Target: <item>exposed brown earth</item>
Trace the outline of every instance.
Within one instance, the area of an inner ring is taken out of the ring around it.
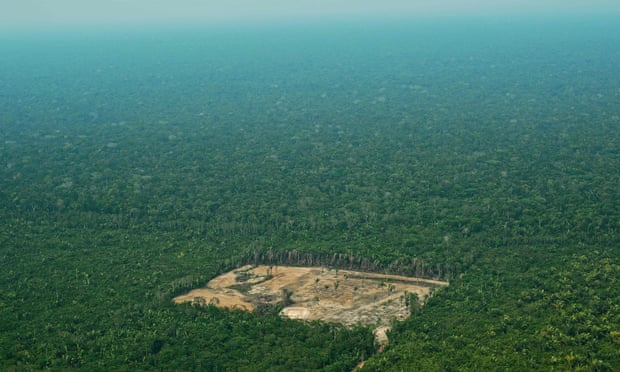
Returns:
[[[392,319],[403,320],[410,315],[410,306],[422,306],[434,288],[446,286],[448,282],[402,276],[312,267],[268,266],[254,266],[248,265],[219,276],[210,281],[205,288],[195,289],[186,294],[174,298],[175,303],[188,302],[207,304],[211,303],[221,307],[236,308],[251,311],[262,304],[290,303],[282,311],[282,315],[295,319],[310,320],[319,320],[351,326],[358,324],[375,326],[375,338],[381,346],[387,343],[387,332]],[[417,303],[409,300],[411,294],[417,295]]]

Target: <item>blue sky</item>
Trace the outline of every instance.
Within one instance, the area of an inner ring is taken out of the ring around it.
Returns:
[[[30,24],[35,25],[122,22],[157,22],[187,20],[197,20],[209,22],[261,20],[308,18],[320,18],[332,16],[372,16],[418,14],[429,15],[446,14],[451,15],[465,13],[481,14],[523,12],[572,12],[606,10],[620,11],[620,0],[425,0],[176,0],[0,0],[0,22],[7,24]]]

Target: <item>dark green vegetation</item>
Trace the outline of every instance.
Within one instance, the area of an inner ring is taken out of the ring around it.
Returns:
[[[0,117],[0,368],[37,369],[292,370],[315,369],[349,370],[366,357],[368,369],[415,369],[616,370],[620,368],[620,121],[619,34],[603,21],[587,25],[572,25],[573,33],[539,25],[517,28],[450,30],[427,27],[314,32],[223,35],[113,35],[114,42],[96,39],[2,42]],[[172,304],[171,298],[245,262],[255,252],[291,251],[353,255],[385,268],[398,259],[425,262],[419,274],[447,279],[452,283],[391,333],[391,345],[376,355],[371,331],[281,319],[274,314],[260,315]]]

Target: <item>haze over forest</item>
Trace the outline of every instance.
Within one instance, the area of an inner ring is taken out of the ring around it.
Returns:
[[[3,1],[0,10],[0,370],[227,370],[242,371],[351,370],[362,364],[367,371],[441,370],[620,370],[620,73],[620,11],[617,2],[508,1],[382,2],[358,1],[258,2],[56,1]],[[354,309],[361,322],[298,321],[281,316],[285,306],[316,320],[304,306],[333,310],[329,302],[348,305],[352,298],[364,298],[370,306]],[[211,297],[234,292],[228,299],[253,311],[218,308]],[[404,294],[407,281],[419,284],[443,282],[439,287],[406,287],[423,295],[422,301]],[[278,276],[278,265],[293,273],[310,272],[304,283]],[[174,299],[198,289],[206,297],[175,304]],[[219,288],[199,289],[223,277],[234,279]],[[373,329],[392,330],[376,339]],[[249,286],[264,280],[270,289]]]

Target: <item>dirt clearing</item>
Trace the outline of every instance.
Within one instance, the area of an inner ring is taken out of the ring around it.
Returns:
[[[448,286],[447,282],[402,276],[312,267],[268,266],[254,266],[248,265],[219,276],[210,281],[205,288],[196,289],[173,299],[176,303],[191,302],[252,311],[258,306],[284,303],[282,314],[292,319],[311,320],[319,320],[351,326],[358,324],[374,326],[378,344],[388,343],[386,334],[392,319],[402,320],[408,317],[412,306],[422,306],[434,288]]]

